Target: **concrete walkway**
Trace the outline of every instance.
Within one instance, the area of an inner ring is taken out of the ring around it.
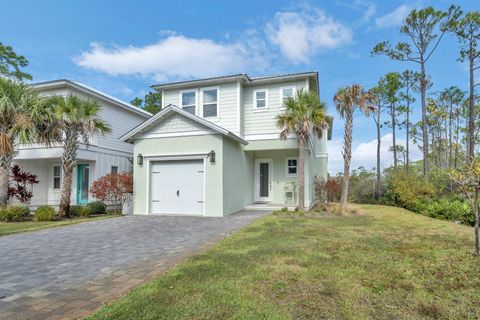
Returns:
[[[221,239],[230,233],[248,224],[255,219],[269,213],[264,211],[246,211],[222,218],[187,217],[175,216],[130,216],[83,223],[33,232],[0,237],[0,319],[71,319],[84,317],[106,302],[125,294],[133,288],[161,274],[170,266],[187,256]]]

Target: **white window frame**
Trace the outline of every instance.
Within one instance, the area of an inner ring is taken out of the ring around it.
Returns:
[[[194,104],[195,110],[195,115],[198,115],[198,90],[196,89],[189,89],[187,90],[180,90],[179,93],[179,103],[180,107],[182,110],[184,109],[182,95],[185,93],[192,93],[192,91],[195,95],[195,106]],[[187,105],[187,107],[191,107],[193,105]]]
[[[286,109],[284,105],[284,101],[283,90],[286,89],[292,89],[292,94],[294,98],[296,94],[296,86],[291,85],[293,86],[288,86],[280,87],[279,90],[280,104],[280,108],[281,110],[285,110]]]
[[[269,89],[266,88],[262,89],[257,89],[253,91],[253,111],[256,112],[263,112],[268,111],[269,107],[268,90]],[[265,107],[257,107],[257,101],[256,94],[259,92],[265,92]]]
[[[116,174],[120,173],[118,171],[118,166],[114,165],[111,165],[111,168],[110,173],[113,174],[114,174],[113,172],[113,168],[116,168],[116,173],[115,174]]]
[[[55,191],[60,191],[62,186],[62,177],[63,173],[62,166],[61,164],[53,164],[52,167],[52,189]],[[55,176],[55,167],[59,167],[60,171],[60,175],[59,176]],[[55,188],[55,178],[59,178],[59,187],[57,188]]]
[[[205,87],[200,89],[200,104],[201,108],[200,113],[199,111],[201,117],[207,119],[211,121],[219,120],[220,118],[220,88],[219,86],[216,86],[212,87]],[[217,102],[216,100],[217,108],[217,115],[213,117],[204,117],[204,109],[203,111],[204,105],[203,96],[203,92],[209,90],[216,90],[217,92]]]
[[[285,176],[288,177],[297,177],[298,175],[299,165],[299,161],[298,157],[287,157],[289,158],[285,158]],[[288,161],[290,160],[296,160],[297,164],[296,165],[296,169],[297,173],[295,174],[293,174],[289,173],[288,168],[289,170]]]

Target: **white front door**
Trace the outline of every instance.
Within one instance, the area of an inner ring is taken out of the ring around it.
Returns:
[[[257,202],[270,202],[272,199],[272,181],[273,167],[273,163],[272,159],[255,159],[254,193],[254,200]]]
[[[152,162],[151,167],[150,214],[203,214],[204,192],[204,169],[203,160],[180,160],[176,161],[164,161]]]

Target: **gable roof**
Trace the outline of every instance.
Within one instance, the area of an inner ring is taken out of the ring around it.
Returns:
[[[258,77],[251,77],[244,73],[222,76],[207,78],[190,80],[160,84],[152,85],[151,87],[158,91],[159,90],[175,89],[187,86],[204,85],[211,85],[228,81],[241,81],[248,85],[262,84],[274,82],[278,82],[286,80],[293,80],[301,78],[307,78],[311,77],[315,78],[315,79],[318,84],[318,72],[312,71],[310,72],[304,72],[294,73],[279,75],[274,75]]]
[[[99,99],[113,104],[128,111],[144,116],[146,118],[152,117],[152,114],[144,110],[110,95],[106,93],[84,84],[79,82],[73,81],[66,79],[57,79],[59,80],[54,80],[36,83],[31,84],[32,87],[40,91],[45,91],[53,89],[68,88],[73,88],[79,91]]]
[[[149,119],[145,121],[136,127],[119,138],[122,141],[128,142],[132,142],[132,138],[137,134],[144,131],[154,125],[157,124],[166,118],[170,113],[176,113],[186,117],[211,129],[244,145],[248,145],[248,142],[236,135],[230,131],[211,122],[198,116],[192,114],[174,105],[170,104],[164,108],[158,113]]]

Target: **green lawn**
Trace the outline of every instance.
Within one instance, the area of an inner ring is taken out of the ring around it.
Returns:
[[[145,286],[138,288],[125,297],[100,309],[90,319],[429,319],[480,319],[480,259],[473,258],[473,232],[471,228],[414,214],[399,208],[366,205],[361,207],[367,214],[363,216],[308,218],[270,216],[257,221],[211,248],[179,264],[163,276]]]
[[[76,218],[72,219],[55,221],[43,222],[30,221],[22,222],[12,222],[8,223],[0,222],[0,236],[23,232],[33,231],[48,228],[69,225],[89,221],[98,220],[115,217],[111,215],[104,215],[106,216],[101,216],[89,218]]]

